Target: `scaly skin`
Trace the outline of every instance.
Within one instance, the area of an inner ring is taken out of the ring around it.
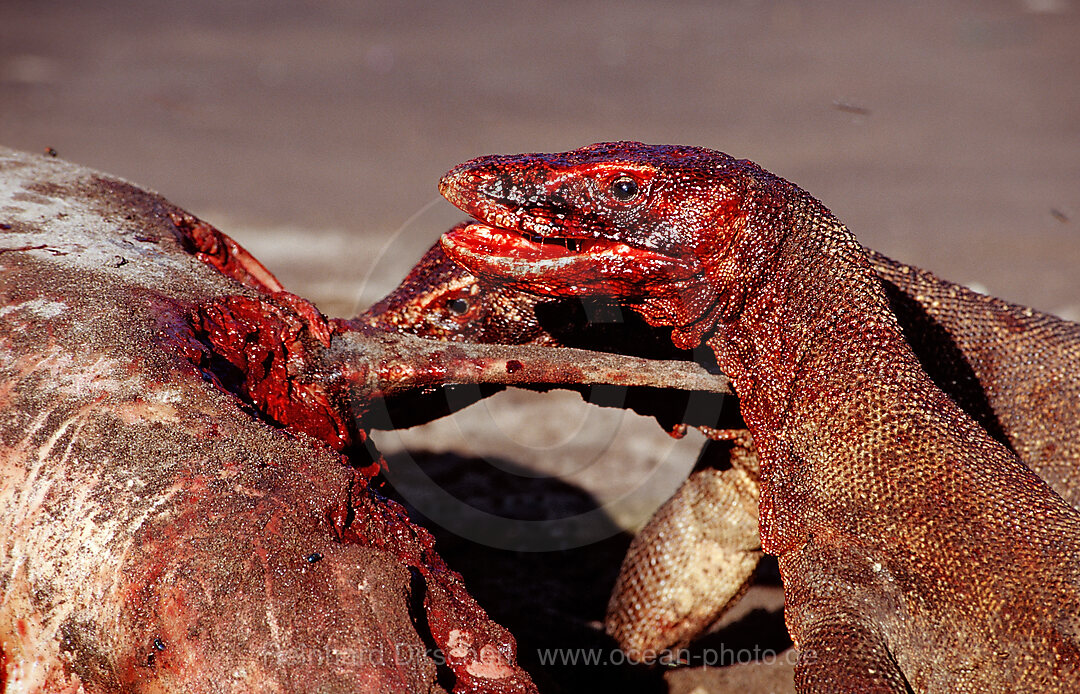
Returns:
[[[1053,372],[1048,366],[1080,359],[1080,332],[1075,324],[969,291],[932,274],[867,251],[907,340],[933,381],[1075,507],[1080,499],[1080,480],[1075,479],[1080,451],[1080,430],[1071,424],[1080,421],[1080,372]],[[630,656],[640,658],[684,645],[715,621],[743,593],[761,557],[758,533],[758,460],[748,435],[708,445],[691,477],[656,513],[631,544],[612,596],[606,620],[607,631]],[[543,343],[633,353],[669,358],[690,358],[690,353],[671,346],[667,331],[642,324],[608,306],[541,297],[483,281],[449,259],[436,242],[395,290],[356,319],[364,325],[436,339],[505,344]],[[1000,324],[1024,326],[999,336],[986,327]]]
[[[788,628],[802,653],[795,673],[798,691],[1074,691],[1080,683],[1080,515],[937,386],[913,353],[866,252],[846,228],[809,194],[749,162],[704,149],[613,142],[561,154],[479,158],[454,169],[440,183],[444,196],[481,221],[443,237],[446,252],[477,275],[550,296],[608,296],[635,308],[653,325],[671,325],[674,345],[686,349],[705,339],[733,383],[761,462],[760,531],[763,550],[777,555],[784,580]],[[1032,312],[980,325],[979,332],[999,340],[1019,332],[1044,330],[1042,318]],[[1029,404],[1038,402],[1045,384],[1036,382],[1027,393]],[[1072,364],[1049,363],[1052,373],[1067,371]]]

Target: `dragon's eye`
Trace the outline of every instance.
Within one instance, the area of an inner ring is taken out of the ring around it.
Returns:
[[[640,190],[637,182],[631,176],[623,174],[617,177],[612,181],[610,189],[612,197],[621,202],[629,202],[639,195]]]
[[[447,301],[447,307],[450,312],[456,315],[463,315],[469,310],[470,306],[467,300],[460,298],[457,298]]]

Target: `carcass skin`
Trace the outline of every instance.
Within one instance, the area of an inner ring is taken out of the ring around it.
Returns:
[[[405,402],[445,384],[529,384],[552,388],[598,383],[711,389],[719,380],[698,367],[556,348],[448,345],[327,320],[307,301],[286,292],[268,270],[230,238],[157,196],[125,182],[59,161],[0,149],[0,513],[0,683],[7,692],[533,692],[536,687],[516,663],[516,641],[490,619],[435,551],[432,536],[367,485],[382,461],[364,431],[389,399]]]
[[[310,319],[256,271],[248,288],[185,251],[184,214],[156,195],[62,162],[0,149],[0,510],[0,643],[4,692],[528,692],[536,689],[515,662],[514,638],[488,618],[434,551],[431,535],[411,523],[401,509],[373,492],[352,462],[298,426],[277,427],[255,402],[225,390],[230,371],[193,326],[198,310],[238,298],[273,311],[311,333]],[[314,389],[293,394],[309,401],[320,394]]]

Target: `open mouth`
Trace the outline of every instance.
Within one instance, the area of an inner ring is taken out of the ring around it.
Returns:
[[[443,249],[450,257],[477,275],[505,282],[510,282],[536,292],[561,296],[599,294],[614,296],[640,295],[644,289],[660,280],[669,282],[687,277],[696,270],[682,260],[650,250],[633,247],[625,243],[604,239],[545,236],[496,227],[481,223],[473,223],[444,234],[442,241]]]
[[[586,242],[582,239],[563,238],[553,237],[544,237],[537,235],[522,234],[522,237],[535,244],[543,245],[556,245],[561,246],[572,252],[579,252],[583,250]]]
[[[473,223],[448,234],[459,245],[463,243],[470,248],[473,252],[525,261],[541,261],[572,257],[590,253],[597,250],[619,246],[626,251],[630,250],[629,246],[593,239],[547,236],[497,227],[481,223]]]

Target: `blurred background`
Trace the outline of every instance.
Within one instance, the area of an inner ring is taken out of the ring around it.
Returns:
[[[4,0],[0,5],[0,145],[39,152],[51,146],[63,157],[154,189],[247,245],[291,290],[315,301],[328,315],[350,316],[390,290],[441,232],[462,217],[436,194],[437,179],[452,165],[481,154],[560,150],[613,139],[702,145],[751,159],[817,195],[870,247],[992,294],[1080,320],[1080,8],[1075,0],[948,0],[894,3],[741,0],[729,2],[403,2],[240,0],[221,2]],[[649,422],[617,410],[591,408],[574,395],[540,395],[507,393],[442,422],[405,432],[380,432],[375,439],[390,457],[425,463],[430,481],[499,514],[509,499],[568,512],[606,509],[612,537],[638,526],[690,468],[701,439],[672,441]],[[547,600],[565,584],[527,584],[539,597],[521,610],[594,631],[613,568],[599,568],[592,602]],[[721,686],[698,673],[666,678],[674,692]],[[494,596],[485,605],[514,629],[521,616]],[[763,592],[770,628],[778,628],[776,580]],[[474,589],[483,593],[485,578],[458,561]],[[456,552],[454,535],[440,540],[444,553]]]
[[[568,149],[595,141],[625,139],[709,146],[748,159],[800,184],[825,202],[871,247],[960,281],[980,283],[995,294],[1048,310],[1080,312],[1077,229],[1080,203],[1080,22],[1074,0],[997,0],[887,3],[762,1],[706,2],[405,2],[238,0],[219,2],[5,0],[0,6],[0,143],[36,152],[52,145],[61,156],[150,186],[254,248],[291,285],[339,316],[372,301],[403,274],[417,254],[379,252],[436,195],[435,183],[450,166],[479,154]],[[459,215],[441,202],[409,225],[418,252]]]

